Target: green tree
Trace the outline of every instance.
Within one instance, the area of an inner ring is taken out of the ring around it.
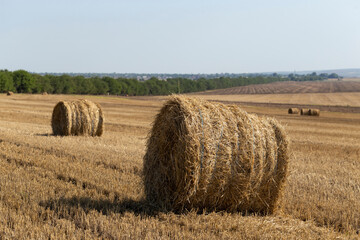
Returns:
[[[64,86],[63,91],[62,93],[66,94],[70,94],[79,93],[79,90],[77,88],[76,81],[73,77],[66,75],[64,75],[59,79],[63,82]]]
[[[4,71],[0,71],[0,92],[10,91],[14,91],[14,85],[13,80],[12,73],[6,70]]]
[[[106,82],[99,78],[94,78],[93,81],[94,86],[94,90],[93,94],[104,94],[108,93],[109,89],[109,87],[107,83],[108,82]]]
[[[24,70],[18,70],[13,72],[13,76],[14,86],[17,92],[20,93],[31,93],[34,86],[34,82],[35,82],[34,78],[31,74]]]
[[[339,78],[339,75],[335,73],[331,73],[328,77],[329,78]]]
[[[77,91],[76,92],[80,94],[90,94],[95,92],[94,80],[89,78],[86,78],[82,76],[76,76],[74,79],[74,81],[77,87]]]
[[[64,87],[65,86],[64,82],[60,80],[60,77],[56,76],[51,76],[53,75],[49,76],[51,87],[52,85],[53,90],[52,92],[56,94],[60,94],[63,93]]]
[[[51,84],[49,76],[42,76],[38,74],[34,74],[33,76],[34,78],[34,82],[33,93],[39,93],[46,92],[50,93],[53,92],[53,88]]]
[[[121,94],[122,86],[119,80],[109,77],[103,77],[103,81],[107,83],[109,90],[108,90],[110,94],[114,95],[118,95]]]
[[[169,94],[167,93],[166,92],[167,88],[165,86],[166,82],[164,81],[158,80],[157,78],[153,77],[146,81],[145,80],[145,85],[147,89],[148,93],[148,94],[153,95],[158,95]]]
[[[119,80],[122,86],[121,89],[121,94],[133,95],[137,95],[136,94],[139,88],[139,84],[141,83],[135,79],[129,79],[123,78]]]

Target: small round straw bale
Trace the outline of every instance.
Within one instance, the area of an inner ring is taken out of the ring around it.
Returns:
[[[305,108],[301,109],[301,115],[310,115],[310,109],[303,109]]]
[[[301,111],[297,108],[289,108],[288,111],[289,114],[297,114]]]
[[[48,95],[48,93],[46,92],[42,92],[42,95]]]
[[[100,105],[87,100],[77,100],[68,102],[64,101],[60,101],[54,108],[52,116],[52,127],[54,135],[68,136],[71,135],[79,135],[102,136],[104,129],[104,118],[102,110]]]
[[[310,109],[310,111],[309,115],[314,116],[320,116],[320,110],[318,109]]]
[[[145,191],[148,201],[164,209],[178,211],[189,209],[240,211],[246,211],[264,213],[273,213],[277,208],[287,174],[288,156],[288,142],[283,127],[273,118],[261,118],[256,115],[248,114],[237,106],[225,105],[187,97],[174,95],[164,105],[154,122],[147,144],[147,151],[144,157],[144,177]]]
[[[15,94],[11,91],[7,91],[7,95],[9,96]]]

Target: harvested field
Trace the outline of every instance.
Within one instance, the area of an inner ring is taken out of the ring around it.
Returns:
[[[227,104],[238,104],[244,106],[251,106],[271,108],[283,108],[287,109],[292,108],[315,108],[322,111],[352,113],[360,113],[360,92],[352,92],[350,93],[310,93],[288,94],[251,94],[229,95],[203,95],[199,93],[194,93],[189,95],[202,98],[211,101],[221,102]],[[131,98],[145,101],[151,99],[164,100],[166,97],[161,96],[159,97],[133,97]]]
[[[227,104],[236,104],[244,106],[255,106],[260,107],[281,108],[285,108],[283,109],[290,108],[314,108],[318,109],[322,111],[333,112],[354,113],[360,113],[360,107],[344,106],[324,105],[303,104],[296,104],[276,103],[264,103],[250,102],[219,100],[214,100],[208,99],[211,101],[221,102]],[[216,99],[216,97],[213,98]]]
[[[286,81],[284,82],[277,82],[265,84],[260,84],[252,85],[223,89],[208,91],[201,93],[207,95],[226,95],[249,94],[280,94],[313,93],[327,93],[350,92],[360,92],[360,81],[316,81],[304,82]]]
[[[196,95],[208,100],[212,100],[232,102],[239,102],[251,104],[279,104],[291,106],[302,105],[307,105],[327,107],[348,108],[360,108],[360,92],[355,92],[353,93],[312,93],[290,94],[275,94],[241,95]]]
[[[351,113],[360,113],[360,92],[358,88],[358,84],[360,87],[360,81],[326,81],[324,82],[286,82],[255,85],[244,87],[203,92],[191,94],[192,95],[201,97],[208,100],[222,102],[228,104],[237,104],[262,107],[283,108],[313,108],[325,111]],[[333,93],[330,93],[325,90],[332,84],[338,84],[338,90]],[[240,89],[250,87],[254,88],[253,94]],[[352,88],[355,92],[345,92]],[[301,91],[295,90],[297,87],[302,89]]]
[[[156,115],[162,106],[164,98],[135,99],[112,97],[85,97],[100,104],[106,117],[105,127],[106,131],[101,138],[71,136],[67,137],[53,136],[51,126],[51,116],[53,108],[58,101],[63,100],[69,101],[80,98],[76,96],[15,94],[10,98],[3,94],[0,98],[0,239],[143,239],[327,239],[358,239],[360,228],[360,199],[360,114],[321,111],[321,117],[303,117],[287,114],[287,108],[252,106],[243,106],[244,110],[261,115],[274,117],[283,124],[290,140],[289,175],[286,182],[282,212],[265,217],[240,213],[217,212],[203,213],[192,211],[179,214],[160,211],[145,200],[145,191],[143,181],[143,158],[145,154],[147,136]]]
[[[355,81],[333,81],[311,82],[278,82],[267,84],[252,85],[248,86],[195,93],[190,95],[200,96],[204,99],[218,101],[230,104],[234,103],[237,104],[267,107],[284,108],[315,108],[322,111],[345,112],[360,113],[360,81]]]
[[[204,99],[212,101],[216,101],[228,104],[237,104],[263,107],[284,108],[315,108],[324,111],[339,112],[360,113],[360,81],[326,81],[322,82],[278,82],[267,84],[252,85],[250,86],[224,89],[203,92],[191,93],[190,96],[198,96]],[[327,84],[339,84],[343,87],[337,92],[331,93],[324,91],[318,91],[318,89],[326,88]],[[255,89],[251,94],[238,89],[246,88],[251,87]],[[291,90],[294,83],[298,87],[307,90],[297,91]],[[149,99],[150,98],[145,96],[143,97],[134,97],[132,98],[143,100]],[[152,99],[162,100],[165,98],[161,96],[159,97],[153,97]],[[350,89],[355,90],[352,92],[345,92]],[[256,88],[261,88],[261,91]]]

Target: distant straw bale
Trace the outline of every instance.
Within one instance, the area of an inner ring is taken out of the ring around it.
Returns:
[[[288,111],[289,114],[297,114],[301,111],[297,108],[289,108]]]
[[[156,118],[147,143],[147,151],[144,157],[144,179],[146,196],[149,201],[165,209],[180,211],[187,209],[198,209],[236,211],[247,211],[263,213],[272,213],[278,208],[279,200],[282,194],[284,182],[287,175],[288,157],[288,142],[283,127],[273,118],[261,118],[256,115],[249,114],[237,106],[225,105],[218,103],[212,103],[202,100],[174,95],[166,102]]]
[[[7,91],[7,95],[10,96],[14,94],[12,91]]]
[[[42,95],[48,95],[48,93],[46,92],[42,92]]]
[[[303,109],[305,108],[301,109],[301,115],[310,115],[310,109]]]
[[[310,111],[309,115],[314,116],[320,116],[320,110],[318,109],[310,109]]]
[[[320,116],[320,110],[318,109],[301,109],[301,115],[317,116]]]
[[[54,135],[68,136],[71,135],[79,135],[102,136],[104,129],[104,118],[102,110],[100,105],[87,100],[77,100],[68,102],[64,101],[60,101],[54,108],[52,116],[52,127]]]

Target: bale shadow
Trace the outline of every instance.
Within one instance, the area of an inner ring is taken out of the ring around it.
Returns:
[[[108,215],[111,213],[118,213],[123,214],[127,212],[133,213],[136,215],[144,216],[153,217],[164,211],[158,207],[145,200],[136,201],[131,199],[127,199],[120,201],[111,201],[107,199],[103,199],[95,200],[88,197],[73,197],[71,198],[65,198],[53,199],[45,201],[41,201],[39,204],[40,206],[50,210],[55,211],[59,215],[61,215],[76,211],[80,208],[86,213],[95,210],[104,215]]]
[[[38,133],[33,135],[38,136],[56,136],[52,133],[41,133],[43,134]]]
[[[162,213],[164,213],[185,214],[192,212],[196,213],[198,215],[210,214],[215,212],[221,214],[226,212],[228,213],[239,214],[242,216],[267,216],[267,213],[263,213],[251,211],[235,211],[231,212],[223,210],[217,210],[197,209],[177,211],[173,209],[167,209],[154,204],[145,199],[138,201],[127,199],[119,201],[116,200],[112,201],[105,199],[94,200],[89,197],[73,197],[71,198],[65,198],[53,199],[45,201],[41,201],[39,205],[44,208],[54,211],[60,218],[68,218],[79,213],[78,212],[79,208],[83,210],[86,214],[94,210],[104,215],[109,215],[112,213],[117,213],[122,215],[126,213],[132,213],[137,216],[146,217],[155,217]]]

